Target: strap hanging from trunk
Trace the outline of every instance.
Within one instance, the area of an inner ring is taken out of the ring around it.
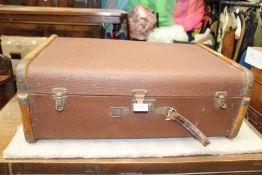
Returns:
[[[166,120],[169,120],[177,122],[179,124],[183,127],[196,139],[201,142],[203,146],[206,146],[210,144],[210,142],[208,138],[204,135],[202,131],[200,131],[197,127],[184,117],[176,111],[177,110],[173,108],[169,108],[166,115]]]

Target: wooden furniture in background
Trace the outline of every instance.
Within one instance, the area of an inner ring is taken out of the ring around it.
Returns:
[[[262,70],[257,69],[257,68],[254,67],[250,70],[253,72],[254,78],[254,85],[253,94],[251,100],[249,109],[248,113],[247,118],[257,129],[258,130],[262,133]]]
[[[256,111],[260,113],[260,114],[262,118],[262,70],[260,70],[254,67],[250,70],[253,72],[254,78],[254,87],[253,94],[251,99],[250,106],[252,106]]]
[[[230,174],[243,174],[248,175],[253,174],[258,175],[262,173],[262,154],[249,154],[237,155],[215,156],[195,156],[181,157],[159,158],[143,158],[131,159],[132,158],[118,159],[47,159],[7,160],[3,159],[2,153],[11,140],[21,122],[21,113],[17,99],[15,97],[6,105],[0,113],[0,174],[13,174],[11,175],[20,174],[136,174],[134,173],[140,174],[144,173],[153,174],[162,174],[166,173],[173,174]]]
[[[38,6],[42,6],[59,7],[69,7],[88,8],[100,8],[101,6],[101,0],[0,0],[0,4],[15,5],[19,5]]]
[[[249,122],[262,134],[262,118],[260,113],[253,108],[254,107],[249,106],[246,117]]]
[[[16,92],[16,88],[14,79],[13,74],[13,72],[11,60],[3,55],[3,51],[1,43],[2,42],[0,38],[0,109],[13,97]]]
[[[126,22],[127,30],[129,28],[127,17],[127,12],[120,10],[101,9],[79,8],[46,7],[17,6],[7,5],[0,5],[0,35],[27,36],[49,36],[52,34],[56,34],[60,36],[67,37],[83,37],[100,38],[104,38],[104,29],[101,24],[105,23],[118,24]],[[129,30],[126,31],[129,35]]]
[[[14,79],[13,74],[11,60],[7,58],[0,54],[0,109],[14,96],[16,92],[16,88]]]
[[[11,58],[13,71],[14,77],[16,77],[16,69],[18,65],[26,56],[29,53],[36,47],[40,44],[46,40],[46,37],[29,37],[13,36],[9,36],[3,35],[0,37],[2,41],[1,43],[2,49],[2,54],[9,58]]]

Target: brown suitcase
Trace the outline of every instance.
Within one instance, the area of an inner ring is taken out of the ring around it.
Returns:
[[[252,74],[245,68],[201,45],[148,43],[144,42],[73,38],[60,38],[53,36],[28,55],[18,67],[17,74],[18,97],[23,114],[23,122],[25,135],[27,142],[33,142],[37,139],[79,139],[150,138],[188,137],[192,135],[206,145],[210,142],[205,136],[227,136],[231,138],[236,136],[243,120],[249,103],[253,82]]]

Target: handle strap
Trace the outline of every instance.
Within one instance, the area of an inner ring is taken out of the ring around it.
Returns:
[[[203,146],[206,146],[210,144],[210,142],[208,138],[204,135],[202,131],[200,131],[197,127],[184,117],[176,111],[177,110],[173,108],[169,108],[166,115],[166,120],[169,120],[177,122],[179,124],[183,127],[196,139],[201,142]]]

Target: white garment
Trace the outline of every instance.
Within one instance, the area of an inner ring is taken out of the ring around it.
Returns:
[[[224,36],[225,33],[229,23],[229,17],[227,7],[225,7],[223,13],[220,14],[219,28],[218,33],[217,41],[219,44],[219,48],[218,46],[217,52],[221,53],[222,51],[222,43]]]
[[[209,28],[207,28],[205,32],[205,33],[200,34],[196,34],[195,37],[194,42],[193,40],[194,43],[199,41],[203,39],[211,33],[211,29]]]
[[[237,23],[237,27],[235,33],[235,39],[238,40],[240,38],[241,34],[242,26],[241,25],[241,21],[238,15],[236,19]]]
[[[174,26],[167,27],[163,27],[154,29],[149,35],[147,39],[147,41],[152,42],[172,43],[175,41],[188,42],[188,36],[183,27],[184,26],[178,25],[172,25]]]

